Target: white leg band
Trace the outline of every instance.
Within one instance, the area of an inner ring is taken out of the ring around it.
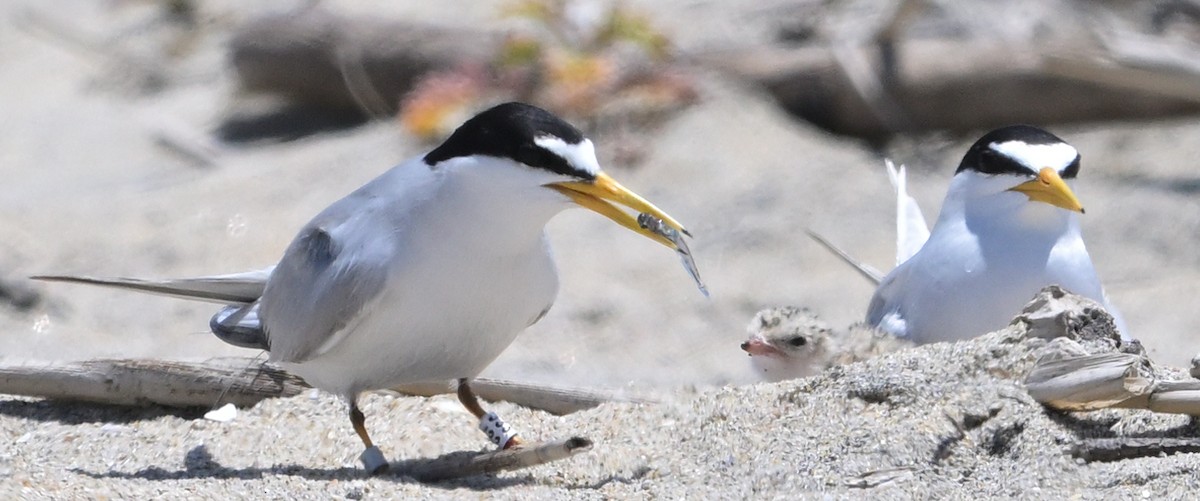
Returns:
[[[510,439],[516,436],[516,433],[512,432],[508,425],[500,419],[498,415],[493,412],[489,412],[480,419],[479,429],[487,435],[490,441],[499,447],[503,448],[508,443]]]
[[[384,470],[388,467],[388,463],[380,449],[375,445],[364,450],[360,455],[360,460],[367,472],[373,474],[378,473]]]

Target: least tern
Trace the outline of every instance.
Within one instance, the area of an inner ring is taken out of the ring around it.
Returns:
[[[241,274],[162,281],[55,276],[39,278],[114,286],[229,304],[213,317],[210,325],[215,335],[235,345],[268,350],[269,360],[304,378],[310,384],[343,397],[349,404],[350,422],[366,448],[360,458],[368,471],[380,471],[388,464],[369,436],[356,399],[361,392],[415,382],[457,380],[459,401],[480,421],[480,427],[498,447],[509,448],[522,442],[500,418],[482,408],[468,383],[506,349],[520,332],[546,315],[556,297],[559,281],[544,227],[553,216],[572,205],[588,208],[637,233],[676,250],[703,290],[681,235],[689,235],[676,220],[608,176],[599,166],[592,143],[576,128],[543,109],[520,103],[505,103],[487,110],[464,122],[446,141],[425,155],[400,164],[325,209],[300,230],[275,267]]]
[[[965,339],[1003,327],[1045,285],[1056,284],[1101,303],[1113,315],[1124,338],[1130,339],[1123,321],[1107,299],[1081,235],[1078,216],[1085,211],[1070,186],[1080,169],[1080,156],[1076,149],[1051,133],[1032,126],[1018,125],[1000,128],[985,134],[969,148],[953,177],[937,220],[920,250],[904,261],[905,238],[898,241],[898,266],[883,278],[869,304],[866,323],[917,343]],[[901,184],[898,188],[898,209],[909,212],[898,219],[898,228],[909,226],[919,239],[923,220],[917,225]]]

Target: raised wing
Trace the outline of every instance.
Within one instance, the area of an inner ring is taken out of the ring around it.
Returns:
[[[907,268],[903,263],[891,271],[880,283],[869,304],[866,319],[866,323],[898,337],[908,337],[907,323],[901,310],[901,303],[899,295],[903,288],[903,284],[907,275]]]
[[[928,239],[930,234],[928,227],[917,201],[907,193],[906,178],[906,169],[902,164],[898,169],[889,158],[885,163],[888,171],[889,179],[897,195],[896,207],[897,211],[897,251],[896,264],[900,265],[917,253]]]

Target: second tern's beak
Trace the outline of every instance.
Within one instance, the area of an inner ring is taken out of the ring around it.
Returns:
[[[567,196],[577,204],[607,217],[617,223],[637,233],[675,250],[680,247],[673,241],[639,223],[636,214],[645,213],[655,217],[671,228],[685,235],[691,236],[676,220],[640,196],[624,187],[605,173],[600,173],[591,181],[577,181],[553,183],[546,186]],[[636,212],[632,214],[613,204],[619,204]]]
[[[1084,213],[1083,207],[1071,189],[1055,170],[1047,167],[1042,169],[1036,178],[1009,189],[1027,195],[1030,200],[1045,203],[1072,211]]]

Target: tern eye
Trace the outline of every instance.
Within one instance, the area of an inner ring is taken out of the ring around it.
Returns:
[[[795,347],[799,347],[803,346],[807,344],[807,339],[802,336],[798,336],[790,338],[786,342],[791,346]]]

